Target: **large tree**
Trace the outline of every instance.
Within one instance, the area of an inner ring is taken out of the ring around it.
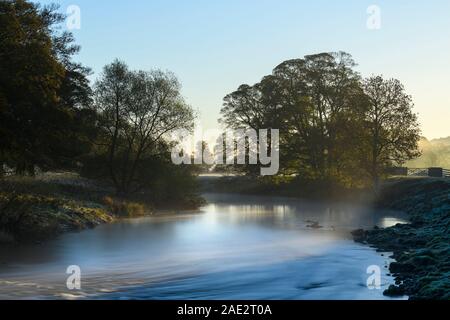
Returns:
[[[142,173],[151,170],[151,163],[153,158],[163,152],[167,152],[167,144],[165,139],[169,133],[181,129],[193,129],[194,113],[192,109],[184,100],[180,92],[181,86],[177,79],[172,73],[156,70],[148,72],[142,71],[131,71],[124,62],[116,60],[112,64],[105,66],[103,73],[95,85],[94,106],[99,115],[99,125],[102,131],[98,140],[99,147],[98,152],[102,154],[107,165],[109,177],[113,183],[118,194],[126,195],[144,188],[148,182],[143,179]]]
[[[337,53],[323,53],[286,61],[277,66],[271,75],[264,77],[262,81],[253,86],[243,85],[236,91],[225,97],[222,112],[222,122],[229,127],[236,128],[251,128],[255,129],[268,128],[280,129],[282,169],[287,173],[297,173],[314,177],[327,178],[340,170],[344,163],[343,158],[345,147],[343,140],[347,136],[342,134],[348,120],[348,116],[357,105],[362,92],[359,85],[359,76],[353,69],[355,64],[350,55],[341,52]]]
[[[339,174],[344,164],[345,149],[341,148],[347,143],[341,140],[347,138],[343,133],[347,125],[348,116],[357,107],[361,92],[359,85],[359,75],[354,69],[355,63],[349,54],[342,52],[336,53],[324,53],[307,56],[303,59],[297,59],[284,62],[274,69],[274,74],[279,84],[278,92],[279,98],[278,104],[282,106],[281,113],[283,119],[282,123],[287,136],[285,144],[290,156],[303,160],[298,162],[301,167],[321,178],[327,178],[333,175]],[[301,170],[304,175],[305,170]]]
[[[89,103],[90,90],[87,77],[89,70],[71,61],[71,57],[78,52],[79,47],[73,44],[72,34],[65,32],[58,32],[58,27],[65,17],[58,13],[55,6],[43,7],[25,0],[0,1],[0,151],[0,162],[7,164],[19,173],[34,173],[35,166],[45,169],[56,168],[66,165],[73,165],[73,159],[82,151],[86,151],[86,139],[81,138],[80,130],[86,125],[81,117],[81,106]]]
[[[420,139],[420,131],[417,119],[417,115],[412,111],[413,105],[411,97],[405,93],[403,85],[396,79],[385,79],[381,76],[374,76],[364,80],[363,87],[366,98],[365,121],[365,130],[362,131],[362,140],[367,146],[363,154],[365,166],[373,180],[375,187],[378,187],[380,177],[384,172],[387,167],[394,165],[401,165],[408,161],[421,155],[418,149],[418,143]]]
[[[400,164],[418,155],[417,144],[419,133],[416,115],[412,111],[411,98],[404,93],[404,89],[400,82],[395,80],[384,81],[380,76],[363,81],[360,76],[354,69],[356,65],[351,56],[343,52],[336,53],[322,53],[286,61],[277,66],[271,74],[255,85],[241,85],[238,90],[226,96],[222,110],[222,123],[231,128],[265,129],[274,128],[280,130],[280,158],[282,174],[295,174],[306,179],[337,180],[349,185],[366,184],[371,180],[377,185],[380,176],[387,166]],[[246,172],[253,171],[250,165]]]

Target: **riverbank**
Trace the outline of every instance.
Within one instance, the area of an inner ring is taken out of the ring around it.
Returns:
[[[67,232],[79,231],[91,228],[123,218],[133,218],[151,215],[158,209],[171,210],[193,209],[204,203],[200,197],[173,201],[170,205],[147,201],[144,194],[125,199],[115,197],[113,188],[99,182],[82,178],[76,174],[64,172],[44,174],[37,177],[15,177],[3,178],[0,182],[0,243],[8,243],[41,242]]]
[[[450,300],[450,181],[442,179],[422,178],[400,178],[389,180],[384,186],[376,202],[376,206],[391,209],[404,211],[409,215],[410,223],[383,229],[377,229],[370,231],[359,230],[354,232],[355,241],[369,244],[381,251],[393,252],[393,257],[396,262],[390,264],[390,271],[396,279],[396,284],[385,291],[385,295],[392,296],[400,296],[407,295],[413,300],[432,300],[439,299]]]
[[[260,177],[238,176],[234,175],[226,176],[222,176],[206,175],[199,178],[202,192],[208,192],[253,195],[266,195],[313,200],[321,200],[325,199],[336,202],[373,202],[372,192],[367,188],[359,186],[350,187],[333,181],[315,180],[304,180],[294,176]]]

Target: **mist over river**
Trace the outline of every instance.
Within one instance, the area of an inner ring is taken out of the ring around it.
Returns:
[[[397,212],[372,210],[352,205],[307,202],[301,200],[284,198],[219,194],[204,194],[209,203],[198,212],[156,215],[148,218],[124,220],[83,232],[67,234],[41,245],[11,246],[0,246],[0,299],[290,299],[386,299],[382,293],[393,281],[386,268],[389,263],[389,254],[379,254],[373,248],[352,242],[350,231],[361,228],[385,227],[405,222],[405,216]],[[367,267],[378,265],[382,271],[382,290],[369,290],[367,286]],[[81,268],[81,290],[68,290],[66,268],[75,264]]]

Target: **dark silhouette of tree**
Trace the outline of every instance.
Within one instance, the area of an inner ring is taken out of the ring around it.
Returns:
[[[99,115],[99,126],[101,130],[98,141],[100,154],[104,154],[110,177],[118,193],[125,195],[141,189],[146,185],[139,172],[146,170],[145,165],[146,159],[155,156],[162,150],[166,150],[165,139],[168,134],[179,129],[191,130],[193,127],[194,113],[191,107],[186,104],[180,92],[181,85],[172,73],[156,70],[148,72],[142,71],[130,71],[125,63],[117,60],[105,67],[102,75],[95,85],[94,91],[94,106]]]
[[[262,81],[252,86],[242,84],[238,90],[225,97],[221,121],[227,128],[268,129],[280,129],[280,147],[281,169],[283,174],[296,174],[304,178],[326,180],[334,179],[349,184],[366,183],[369,177],[376,184],[379,176],[387,166],[398,164],[417,156],[418,126],[416,117],[411,110],[413,104],[398,81],[362,80],[360,76],[354,69],[356,65],[351,56],[343,52],[337,53],[322,53],[286,61],[276,67],[271,75],[264,77]],[[248,166],[247,173],[252,173],[252,167]],[[379,112],[386,113],[380,118]]]
[[[373,76],[363,81],[363,86],[364,92],[367,98],[367,103],[365,111],[365,124],[366,130],[363,131],[363,140],[369,147],[366,153],[364,152],[365,157],[364,161],[367,165],[367,169],[373,180],[375,187],[378,187],[380,176],[384,174],[385,168],[392,165],[402,165],[407,161],[421,156],[418,150],[418,143],[420,139],[420,132],[416,114],[412,112],[413,105],[411,97],[406,94],[403,85],[397,79],[390,79],[386,80],[381,76]]]
[[[38,5],[24,0],[0,1],[0,153],[0,161],[15,169],[17,173],[34,173],[35,166],[45,169],[58,168],[64,166],[73,166],[75,157],[88,149],[88,140],[84,138],[81,129],[85,124],[81,117],[82,107],[89,103],[90,89],[86,75],[90,72],[87,68],[71,61],[71,57],[78,52],[79,47],[73,44],[72,34],[65,32],[57,32],[57,26],[64,20],[64,16],[56,12],[57,6],[42,7]]]

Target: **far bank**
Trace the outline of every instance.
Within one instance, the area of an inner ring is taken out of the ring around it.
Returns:
[[[172,199],[162,198],[150,190],[145,191],[126,197],[117,196],[113,188],[107,184],[101,182],[80,177],[78,174],[69,172],[43,174],[36,177],[25,177],[15,176],[2,178],[0,182],[0,243],[42,242],[66,232],[75,232],[94,227],[106,223],[110,223],[123,218],[135,218],[154,214],[156,210],[189,210],[196,209],[205,202],[195,191],[184,193],[182,198],[177,192]]]

